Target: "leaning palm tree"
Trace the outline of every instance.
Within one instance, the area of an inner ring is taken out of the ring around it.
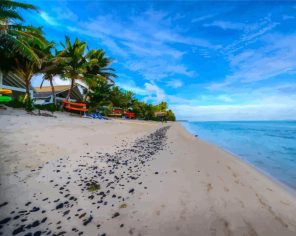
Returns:
[[[13,67],[11,71],[16,74],[25,81],[26,88],[26,92],[24,102],[28,103],[30,100],[30,89],[32,76],[40,71],[40,66],[37,61],[28,59],[27,57],[18,52],[14,52],[14,57],[10,58],[10,62],[12,63]],[[38,61],[42,61],[46,54],[45,53],[49,43],[45,39],[41,28],[27,27],[25,31],[35,36],[33,38],[27,38],[23,35],[18,35],[18,39],[25,43],[37,56],[38,57]],[[37,42],[34,38],[38,38]],[[39,41],[43,43],[40,45]]]
[[[40,59],[34,50],[27,43],[27,39],[34,40],[36,45],[37,44],[42,47],[44,42],[32,31],[30,26],[24,26],[18,23],[21,21],[23,21],[23,19],[17,10],[32,10],[37,11],[36,7],[30,4],[22,3],[10,0],[1,0],[0,7],[0,48],[1,56],[0,61],[0,69],[9,69],[10,64],[4,63],[8,60],[16,54],[17,54],[35,63],[40,66],[41,64]]]
[[[56,102],[55,89],[53,83],[53,81],[54,77],[58,75],[62,75],[64,71],[64,68],[62,64],[58,62],[56,53],[58,53],[55,50],[55,55],[52,54],[52,48],[53,44],[50,44],[48,48],[46,49],[45,50],[46,55],[44,61],[43,59],[42,66],[40,72],[43,76],[42,77],[42,81],[40,85],[40,88],[42,88],[44,81],[49,81],[51,87],[53,99],[53,102],[56,106]]]
[[[61,43],[63,47],[63,49],[57,53],[57,56],[54,62],[59,63],[62,67],[63,65],[63,72],[61,76],[64,79],[69,79],[71,80],[71,84],[66,100],[69,100],[76,80],[84,80],[85,66],[86,59],[85,58],[85,52],[86,46],[87,46],[85,42],[81,42],[77,37],[73,44],[71,43],[70,39],[67,35],[65,41],[65,44]]]

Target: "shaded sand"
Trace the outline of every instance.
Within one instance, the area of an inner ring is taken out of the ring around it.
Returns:
[[[0,232],[4,235],[152,235],[296,235],[296,198],[281,187],[239,160],[227,153],[190,135],[177,123],[158,124],[153,122],[133,121],[101,121],[84,119],[57,113],[58,118],[36,117],[17,111],[0,111],[1,178],[0,207]]]

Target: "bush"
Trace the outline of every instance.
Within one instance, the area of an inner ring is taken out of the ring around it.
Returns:
[[[34,110],[34,105],[31,99],[29,98],[25,103],[25,110],[28,112],[30,112]]]
[[[14,108],[25,108],[24,97],[25,96],[20,95],[17,99],[13,99],[13,100],[5,104],[8,106]]]
[[[32,100],[30,99],[26,101],[24,101],[24,96],[20,95],[19,97],[18,95],[18,98],[11,101],[5,104],[8,106],[14,108],[23,108],[27,111],[29,112],[34,110],[34,106]]]
[[[4,104],[8,106],[8,107],[17,108],[24,108],[25,107],[23,102],[21,102],[18,100],[13,100],[7,103]]]
[[[58,111],[58,108],[55,104],[51,103],[49,104],[39,105],[35,105],[35,108],[39,110],[44,110],[54,113],[52,112]]]

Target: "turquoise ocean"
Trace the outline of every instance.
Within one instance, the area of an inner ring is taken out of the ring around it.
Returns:
[[[293,189],[296,190],[296,121],[240,121],[218,122],[181,122],[186,129],[193,134],[199,136],[199,138],[215,145],[233,154],[276,180]]]

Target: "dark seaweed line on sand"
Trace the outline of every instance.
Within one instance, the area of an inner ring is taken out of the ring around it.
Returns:
[[[149,162],[157,157],[154,155],[165,147],[167,138],[166,133],[170,126],[166,126],[159,129],[149,135],[137,139],[131,147],[122,149],[112,154],[98,152],[94,155],[87,154],[76,161],[76,165],[71,172],[63,170],[70,163],[69,158],[61,158],[56,161],[53,171],[58,178],[64,180],[64,184],[56,183],[53,179],[48,181],[52,187],[49,191],[57,191],[61,198],[56,199],[51,199],[47,196],[39,196],[35,193],[24,206],[18,206],[11,212],[9,217],[0,219],[0,235],[33,235],[63,235],[67,233],[74,235],[82,235],[84,228],[95,222],[98,232],[103,227],[103,223],[97,225],[97,222],[102,222],[116,218],[120,215],[120,208],[124,208],[127,206],[126,202],[131,195],[135,193],[136,186],[140,186],[144,189],[148,188],[141,182],[136,181],[145,171],[144,166],[150,166]],[[56,222],[50,221],[46,210],[41,208],[44,204],[62,216],[64,220]],[[63,223],[70,224],[73,219],[81,221],[81,225],[77,225],[72,228],[72,233],[63,228]],[[101,209],[110,204],[115,208],[112,215],[104,215],[98,213]],[[91,209],[85,209],[79,208],[79,201],[84,200],[90,201],[93,206]],[[4,211],[9,202],[0,203],[0,211]],[[36,218],[36,212],[41,212],[43,217]],[[121,190],[125,194],[116,195],[117,190]],[[43,167],[39,167],[39,169],[46,168],[49,163],[46,163]],[[79,192],[73,192],[73,187],[78,189]],[[124,228],[124,224],[121,224],[117,227]],[[102,232],[98,235],[106,235],[106,233]],[[37,206],[32,207],[34,201]],[[100,166],[101,163],[105,163],[105,166]],[[100,218],[94,219],[99,216]]]

